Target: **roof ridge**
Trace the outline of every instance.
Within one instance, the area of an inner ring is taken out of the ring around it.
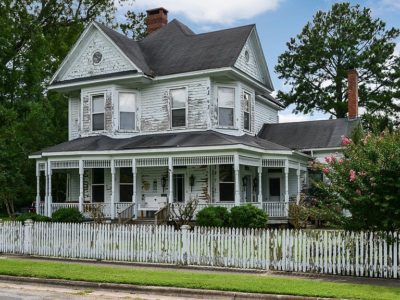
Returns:
[[[294,124],[304,123],[319,122],[323,122],[339,120],[347,120],[347,118],[338,118],[334,119],[327,119],[315,120],[301,121],[291,122],[273,123],[264,123],[264,125],[271,125]]]
[[[196,36],[209,34],[221,32],[226,31],[234,30],[242,28],[249,27],[254,28],[256,26],[254,23],[252,24],[243,25],[234,27],[227,28],[211,31],[195,34]]]

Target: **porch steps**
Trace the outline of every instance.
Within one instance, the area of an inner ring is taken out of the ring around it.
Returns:
[[[154,217],[152,218],[139,218],[135,220],[130,221],[129,224],[146,225],[153,225],[155,224],[155,220]]]

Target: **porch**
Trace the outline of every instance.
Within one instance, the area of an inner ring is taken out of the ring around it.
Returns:
[[[165,156],[153,157],[116,157],[52,158],[37,161],[37,185],[36,208],[39,214],[50,216],[58,209],[66,207],[76,207],[89,219],[93,219],[95,215],[112,220],[122,216],[135,219],[146,216],[151,217],[168,204],[173,207],[193,199],[198,201],[196,212],[208,206],[221,206],[229,208],[250,203],[266,211],[271,223],[283,223],[288,221],[289,200],[295,201],[299,199],[301,190],[307,182],[306,160],[300,158],[259,155],[231,154]],[[52,176],[58,172],[63,172],[67,175],[65,201],[53,201]]]

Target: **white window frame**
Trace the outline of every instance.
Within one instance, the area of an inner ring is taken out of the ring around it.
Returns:
[[[186,86],[176,86],[168,89],[169,102],[170,108],[170,129],[183,129],[187,128],[188,124],[188,87]],[[175,110],[182,109],[184,108],[176,108],[174,109],[173,106],[171,94],[172,89],[173,90],[177,90],[179,89],[185,89],[185,96],[186,100],[185,109],[185,125],[183,126],[173,126],[172,123],[173,125],[172,118],[173,120],[172,114],[173,110]]]
[[[220,128],[235,129],[236,127],[236,103],[237,91],[236,86],[230,85],[217,85],[216,88],[216,94],[217,114],[217,127]],[[234,91],[234,96],[233,107],[229,107],[221,106],[221,108],[229,108],[233,109],[233,124],[228,126],[220,125],[220,120],[219,107],[220,109],[218,93],[219,88],[226,88],[233,89]]]
[[[137,132],[138,116],[138,97],[139,97],[137,92],[136,91],[128,90],[119,90],[117,91],[118,111],[118,130],[121,132]],[[135,118],[134,129],[121,129],[121,113],[119,97],[121,93],[127,93],[134,94],[135,96],[135,112],[134,110]]]
[[[252,93],[247,90],[244,89],[243,92],[243,101],[245,101],[245,95],[248,94],[250,98],[249,99],[249,109],[248,113],[247,111],[243,109],[243,115],[242,113],[243,123],[243,130],[247,132],[251,132],[252,130],[252,113],[251,115],[252,109]],[[247,113],[249,114],[249,127],[247,130],[245,127],[245,121],[244,114]]]
[[[96,132],[104,132],[106,129],[106,113],[105,109],[106,101],[106,93],[104,92],[92,92],[94,93],[90,93],[90,107],[91,125],[91,131]],[[102,114],[97,112],[95,114],[93,111],[93,98],[97,96],[100,96],[103,95],[103,111],[102,113],[104,117],[104,128],[101,130],[94,130],[93,127],[94,123],[93,122],[93,115],[96,114]]]

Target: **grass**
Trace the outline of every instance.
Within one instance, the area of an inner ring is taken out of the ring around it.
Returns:
[[[282,276],[271,276],[256,274],[241,274],[185,271],[179,270],[165,270],[141,268],[132,268],[74,263],[50,262],[31,260],[2,258],[0,262],[0,274],[5,275],[58,279],[75,280],[94,282],[122,283],[127,284],[159,286],[217,290],[260,293],[282,294],[353,299],[400,299],[400,288],[387,287],[370,285],[331,282],[313,279],[306,279],[290,278]]]

